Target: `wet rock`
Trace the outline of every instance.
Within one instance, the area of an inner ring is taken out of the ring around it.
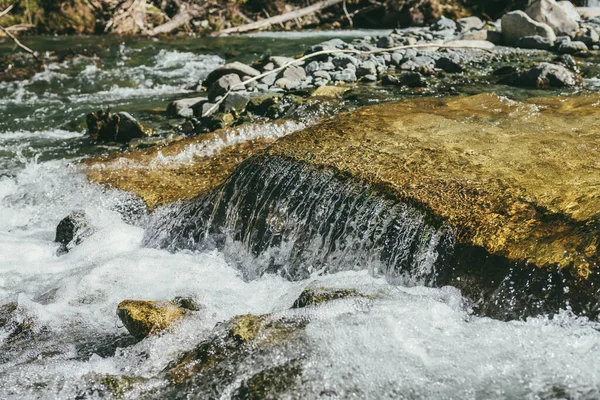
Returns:
[[[584,27],[576,34],[575,40],[582,42],[586,44],[586,46],[590,47],[600,42],[600,36],[594,28],[590,27]]]
[[[376,82],[377,80],[377,76],[373,74],[369,74],[362,76],[360,80],[363,82]]]
[[[0,57],[0,82],[22,81],[23,80],[31,79],[35,74],[44,70],[44,63],[41,59],[37,59],[28,53],[23,52],[19,52],[14,54],[5,54]]]
[[[482,29],[485,25],[481,19],[475,16],[470,16],[472,17],[467,17],[461,18],[456,21],[457,28],[459,32],[466,32],[472,30],[478,30]]]
[[[515,86],[530,87],[535,87],[543,89],[550,88],[555,88],[574,87],[582,85],[582,78],[576,73],[563,66],[549,63],[542,63],[525,71],[521,72],[510,78],[509,82]]]
[[[224,76],[233,74],[238,76],[238,78],[242,78],[243,76],[247,76],[254,77],[260,75],[260,71],[259,71],[254,68],[240,62],[235,62],[226,64],[218,68],[210,73],[204,82],[205,87],[209,88],[222,77]]]
[[[548,50],[552,48],[554,44],[547,38],[540,36],[525,36],[520,38],[519,38],[515,44],[515,46],[520,48],[531,49]]]
[[[377,74],[377,68],[376,64],[372,61],[365,61],[361,63],[357,69],[356,73],[357,77],[363,77],[367,75],[372,75],[376,76]]]
[[[165,330],[175,322],[183,317],[187,311],[173,302],[164,301],[124,300],[117,306],[117,315],[131,335],[139,339],[142,339],[151,334],[155,334]]]
[[[308,323],[307,319],[289,318],[283,318],[268,314],[260,315],[245,314],[237,316],[219,325],[212,337],[201,343],[193,350],[186,353],[175,362],[168,366],[166,372],[170,381],[177,384],[185,384],[197,376],[205,380],[209,374],[217,374],[221,385],[224,379],[231,379],[230,368],[234,368],[235,364],[247,357],[251,357],[258,351],[263,352],[283,345],[302,332]]]
[[[230,74],[219,77],[214,83],[212,83],[208,91],[208,98],[210,102],[215,102],[218,97],[226,94],[229,90],[236,91],[240,91],[244,89],[244,87],[240,78],[237,74]]]
[[[249,96],[243,93],[233,92],[224,99],[220,106],[220,111],[225,113],[234,112],[240,112],[245,109],[249,101]]]
[[[94,142],[117,142],[126,143],[133,139],[146,137],[150,135],[150,131],[144,127],[128,113],[124,112],[120,112],[113,114],[108,110],[99,110],[99,111],[88,114],[86,118],[87,128],[87,133]]]
[[[562,64],[568,68],[575,70],[576,70],[577,64],[575,60],[572,56],[567,54],[564,54],[557,57],[553,60],[554,62]]]
[[[194,297],[186,297],[178,296],[173,299],[173,303],[177,304],[180,307],[187,310],[194,311],[199,311],[203,308],[202,307],[197,301]]]
[[[525,11],[528,16],[535,21],[546,24],[551,27],[557,36],[564,35],[573,37],[576,34],[579,28],[577,21],[573,20],[565,10],[554,0],[536,0]]]
[[[291,308],[293,309],[316,306],[329,302],[341,299],[352,298],[362,298],[372,300],[376,297],[373,295],[363,293],[356,289],[345,289],[316,287],[307,287],[302,292],[298,298],[294,302]]]
[[[454,21],[450,19],[443,16],[442,16],[433,23],[430,28],[433,31],[440,31],[449,30],[454,31],[457,27],[457,23]]]
[[[389,36],[381,36],[377,41],[377,47],[380,48],[384,48],[386,49],[391,48],[396,46],[396,44],[393,38]]]
[[[513,45],[517,42],[519,38],[526,36],[540,36],[547,39],[551,42],[556,41],[556,35],[550,26],[544,23],[537,22],[532,19],[523,11],[513,11],[504,15],[501,20],[503,40],[508,45]]]
[[[304,69],[307,74],[312,74],[320,70],[320,66],[318,61],[311,61],[313,62],[309,62]]]
[[[232,395],[232,399],[238,400],[253,399],[278,399],[300,382],[299,378],[302,372],[301,364],[296,361],[266,369],[242,381],[240,385]]]
[[[444,56],[437,59],[435,63],[436,68],[442,69],[444,71],[450,73],[457,73],[463,71],[463,67],[459,56],[455,54]]]
[[[270,93],[260,96],[252,97],[246,107],[247,111],[255,115],[261,116],[265,116],[269,114],[272,114],[271,109],[273,107],[277,107],[277,105],[281,103],[282,95]]]
[[[576,54],[582,52],[588,52],[588,47],[583,42],[579,41],[566,41],[556,46],[556,51],[561,54]]]
[[[414,71],[410,71],[401,74],[399,80],[400,78],[400,84],[411,88],[422,87],[428,86],[423,76],[423,75],[418,72]]]
[[[267,56],[253,65],[254,68],[260,69],[264,71],[269,71],[278,68],[282,67],[294,61],[294,59],[289,57],[277,56]],[[295,65],[303,65],[303,63],[298,63]]]
[[[321,86],[314,91],[311,95],[312,97],[333,98],[338,98],[342,96],[342,94],[348,90],[348,87],[340,86]]]
[[[60,244],[59,253],[66,253],[85,239],[93,234],[94,230],[90,225],[86,214],[82,211],[75,211],[61,220],[57,226],[54,242],[55,242]]]
[[[166,110],[167,116],[172,117],[178,117],[187,118],[193,116],[193,106],[208,99],[205,97],[193,97],[195,98],[182,99],[173,101],[168,105]]]
[[[23,313],[16,302],[11,302],[0,306],[0,334],[5,337],[6,342],[26,341],[31,339],[35,333],[34,329],[35,325],[33,318]]]

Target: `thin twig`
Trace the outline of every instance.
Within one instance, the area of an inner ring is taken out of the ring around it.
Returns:
[[[14,6],[15,5],[10,5],[9,7],[4,10],[5,11],[0,12],[0,18],[4,16],[10,12]]]
[[[346,4],[346,0],[343,0],[343,10],[348,21],[351,27],[353,27],[353,22],[352,18],[348,12]]]
[[[201,117],[207,117],[217,110],[220,105],[227,97],[231,92],[240,87],[244,87],[249,83],[256,81],[274,73],[277,73],[295,64],[301,63],[306,60],[317,56],[342,53],[350,54],[365,55],[376,54],[386,52],[390,52],[414,48],[452,48],[450,49],[462,48],[477,49],[487,51],[491,49],[480,46],[441,44],[432,44],[421,44],[397,46],[392,48],[363,51],[351,49],[346,49],[324,50],[316,52],[288,62],[282,66],[255,76],[235,85],[231,86],[221,99],[219,99],[216,103],[203,113]]]
[[[25,51],[33,55],[34,58],[39,59],[39,54],[28,47],[24,45],[8,30],[2,26],[0,26],[0,30],[6,34],[16,45]],[[7,14],[12,10],[13,6],[13,4],[6,9],[4,11],[0,12],[0,17],[1,17]]]

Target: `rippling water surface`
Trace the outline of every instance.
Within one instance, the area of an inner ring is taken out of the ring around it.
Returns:
[[[0,328],[0,398],[95,398],[112,394],[93,390],[98,378],[107,374],[154,378],[179,354],[206,339],[217,323],[243,313],[301,315],[310,319],[304,340],[294,345],[305,361],[300,384],[290,398],[430,398],[449,399],[528,398],[533,399],[600,398],[600,324],[564,311],[554,316],[542,316],[522,321],[504,322],[472,315],[468,303],[456,289],[393,286],[366,271],[340,272],[292,282],[269,274],[249,281],[237,267],[240,257],[249,257],[243,264],[253,264],[249,254],[230,255],[215,250],[171,252],[142,246],[148,217],[139,201],[125,193],[91,184],[69,161],[97,152],[84,137],[81,122],[86,113],[103,105],[127,110],[159,128],[164,122],[158,116],[168,100],[189,92],[191,86],[224,61],[223,38],[215,42],[182,42],[180,50],[168,42],[109,43],[105,46],[106,58],[82,57],[51,65],[29,81],[0,84],[0,209],[0,304],[16,303],[13,321],[27,324],[29,331],[15,337]],[[172,332],[138,342],[130,338],[115,316],[116,305],[124,299],[171,299],[177,296],[194,296],[204,308],[174,328]],[[288,310],[306,285],[315,285],[358,289],[377,294],[377,300],[344,299],[318,308]],[[96,232],[66,255],[57,256],[58,245],[53,242],[57,222],[74,210],[85,210]],[[148,396],[146,389],[164,384],[158,378],[122,396],[133,398]],[[295,41],[273,38],[270,47],[293,54]],[[245,43],[231,38],[230,48],[240,52]],[[244,377],[240,376],[222,396],[226,399]],[[251,41],[242,57],[253,58]],[[65,45],[45,38],[53,46]],[[303,42],[320,41],[312,37]]]

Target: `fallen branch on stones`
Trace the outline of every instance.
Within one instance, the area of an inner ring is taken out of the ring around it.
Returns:
[[[0,31],[2,31],[8,37],[19,47],[25,51],[33,55],[34,58],[39,59],[39,54],[23,44],[11,33],[9,29],[5,28],[2,26],[0,26]],[[0,17],[6,15],[11,11],[14,6],[15,5],[10,5],[9,7],[1,12],[0,13]]]
[[[170,33],[178,28],[187,24],[191,21],[193,16],[191,12],[188,11],[185,4],[182,4],[181,8],[177,14],[167,22],[152,29],[145,32],[148,36],[154,36],[162,34],[166,34]]]
[[[344,0],[324,0],[304,8],[266,19],[258,21],[248,24],[226,29],[219,31],[219,34],[241,33],[250,31],[259,30],[275,24],[280,24],[309,15],[342,2]]]
[[[452,49],[463,48],[483,50],[490,51],[490,49],[482,46],[464,45],[438,44],[430,43],[428,44],[402,45],[390,48],[365,51],[350,49],[344,49],[324,50],[315,52],[289,62],[279,67],[246,80],[230,87],[228,91],[212,106],[201,115],[201,117],[207,117],[217,110],[222,102],[236,89],[245,87],[249,83],[254,82],[267,76],[284,70],[289,67],[315,57],[323,55],[336,54],[344,53],[345,54],[368,55],[401,50],[419,48],[448,48]]]

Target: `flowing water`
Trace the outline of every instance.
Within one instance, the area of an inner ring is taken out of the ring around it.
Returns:
[[[188,210],[190,231],[170,232],[159,228],[172,209],[159,210],[160,218],[149,216],[140,201],[126,193],[90,184],[70,161],[111,149],[94,147],[84,137],[81,123],[85,114],[104,105],[128,111],[167,134],[169,125],[159,116],[167,101],[192,92],[189,88],[227,58],[223,45],[243,61],[265,52],[294,54],[298,45],[321,41],[321,37],[263,37],[169,41],[98,42],[98,39],[42,39],[32,44],[49,48],[95,46],[97,57],[80,56],[51,65],[27,81],[0,84],[0,236],[0,308],[0,323],[8,306],[13,309],[0,332],[0,398],[164,398],[162,370],[182,353],[208,338],[217,324],[236,315],[271,313],[310,320],[301,337],[285,351],[258,357],[224,381],[212,398],[229,398],[252,373],[302,357],[303,365],[298,384],[285,398],[555,399],[600,397],[600,324],[566,310],[517,321],[501,321],[473,314],[470,302],[452,287],[433,288],[422,286],[444,249],[445,231],[428,228],[418,213],[370,198],[367,190],[322,181],[293,170],[268,177],[273,186],[288,185],[291,196],[263,192],[258,185],[252,198],[230,186],[229,202],[208,198],[222,216],[219,229],[201,223],[206,207]],[[137,342],[129,336],[114,314],[118,303],[125,299],[171,299],[177,296],[192,296],[203,308],[165,334]],[[68,253],[60,256],[54,238],[57,222],[74,210],[85,210],[95,233]],[[315,308],[288,310],[308,285],[357,289],[377,295],[369,301],[348,298]],[[131,392],[110,391],[102,383],[105,376],[128,376],[143,379]],[[392,285],[385,269],[403,259],[410,270]],[[168,396],[208,398],[203,390],[186,387]],[[260,213],[281,230],[266,235],[256,224]],[[314,204],[316,197],[325,198],[330,190],[330,202]],[[275,211],[262,208],[267,201],[278,206]],[[255,179],[251,170],[239,182]]]

